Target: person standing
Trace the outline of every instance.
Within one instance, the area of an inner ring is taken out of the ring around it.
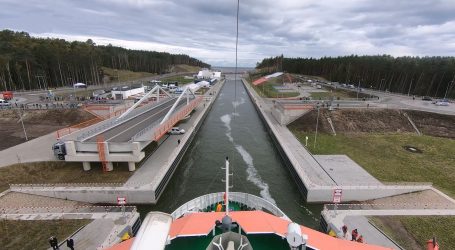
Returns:
[[[52,236],[51,238],[50,236],[49,243],[53,250],[59,250],[58,241],[56,237],[54,236]]]
[[[74,250],[74,242],[72,238],[68,239],[66,243],[67,243],[67,247],[71,249],[72,250]]]
[[[349,239],[348,236],[348,229],[346,225],[343,225],[342,229],[343,235],[343,239],[349,240],[347,239]]]

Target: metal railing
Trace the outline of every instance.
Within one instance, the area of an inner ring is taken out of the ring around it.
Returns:
[[[253,195],[245,193],[237,192],[229,192],[229,202],[237,202],[245,205],[251,208],[258,210],[264,210],[269,212],[276,216],[289,220],[289,219],[277,206],[270,202],[260,197]],[[217,203],[224,202],[224,192],[217,193],[213,193],[201,196],[187,202],[175,210],[171,215],[175,219],[179,218],[184,215],[188,213],[198,212],[203,210],[212,205]]]

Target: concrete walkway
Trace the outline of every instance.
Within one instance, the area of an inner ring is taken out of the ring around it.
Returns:
[[[52,146],[56,141],[56,137],[55,132],[48,134],[29,141],[9,148],[4,150],[0,151],[0,168],[8,166],[19,163],[33,162],[50,161],[55,161],[57,160],[53,154]]]

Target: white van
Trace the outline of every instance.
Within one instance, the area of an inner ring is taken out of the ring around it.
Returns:
[[[8,101],[1,99],[0,100],[0,106],[4,106],[7,107],[11,106],[11,102],[10,104]]]

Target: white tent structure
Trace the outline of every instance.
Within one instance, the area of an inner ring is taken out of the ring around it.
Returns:
[[[197,78],[200,79],[210,79],[212,75],[212,72],[210,70],[206,69],[202,69],[202,70],[198,72]]]

